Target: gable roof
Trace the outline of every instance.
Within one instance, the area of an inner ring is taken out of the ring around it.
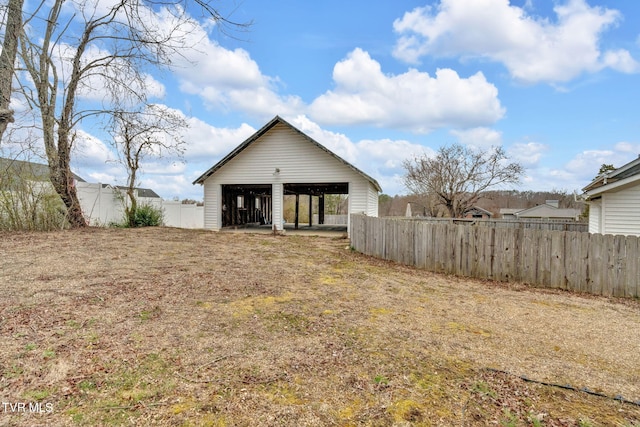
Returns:
[[[27,176],[34,181],[48,181],[50,172],[48,165],[27,161],[12,159],[0,158],[0,174],[9,173],[12,175],[25,177]],[[72,172],[74,179],[78,182],[86,182],[84,179]]]
[[[493,213],[487,210],[477,206],[473,206],[465,210],[464,214],[475,213],[483,214],[489,216],[493,216]]]
[[[581,215],[581,209],[563,209],[547,204],[542,204],[531,208],[521,210],[515,213],[515,216],[519,218],[570,218],[574,219]]]
[[[272,120],[238,146],[194,181],[193,184],[203,184],[206,179],[238,155],[249,146],[278,124],[282,124],[288,127],[297,133],[305,139],[336,159],[365,178],[373,184],[377,191],[382,192],[381,188],[377,181],[331,151],[280,117],[276,115]]]
[[[138,192],[137,193],[138,197],[155,198],[162,198],[155,191],[151,189],[145,188],[134,187],[134,190]],[[103,189],[104,188],[108,187],[115,188],[126,191],[128,187],[119,185],[113,186],[109,184],[102,184]]]
[[[601,193],[628,185],[640,180],[640,155],[639,157],[617,169],[600,175],[584,188],[582,190],[585,194],[587,198]]]

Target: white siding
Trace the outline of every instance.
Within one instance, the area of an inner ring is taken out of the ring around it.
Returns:
[[[265,134],[248,146],[238,155],[214,173],[210,178],[221,184],[247,184],[270,183],[274,181],[276,167],[280,170],[278,180],[283,183],[307,183],[346,182],[365,179],[361,175],[307,140],[301,135],[283,124],[277,124]]]
[[[640,184],[633,187],[625,189],[620,191],[603,194],[603,209],[602,213],[603,217],[603,233],[608,234],[616,234],[640,236]]]
[[[371,182],[361,174],[319,147],[286,125],[278,123],[214,173],[204,182],[205,204],[205,228],[220,229],[221,213],[217,212],[221,197],[221,185],[232,184],[273,184],[273,223],[279,230],[282,226],[282,208],[283,184],[308,183],[348,183],[350,213],[361,212],[377,216],[377,192]],[[375,191],[375,207],[370,205]]]
[[[589,204],[589,233],[602,233],[601,226],[601,216],[602,204],[600,200],[598,201],[594,201]]]
[[[369,216],[378,217],[378,211],[379,197],[378,192],[373,184],[369,182],[368,189],[368,204],[367,215]]]
[[[366,181],[362,180],[358,180],[349,183],[349,213],[367,213],[368,207],[368,186]]]
[[[207,180],[204,184],[204,227],[207,229],[212,229],[217,230],[221,228],[220,226],[222,219],[222,214],[220,209],[221,191],[221,185],[212,180]]]

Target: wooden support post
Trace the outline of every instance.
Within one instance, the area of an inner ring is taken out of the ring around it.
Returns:
[[[318,209],[319,215],[319,219],[318,223],[320,224],[324,224],[324,217],[325,201],[325,197],[324,193],[323,193],[319,195],[319,205]]]
[[[312,194],[309,194],[309,227],[313,226],[312,225],[313,205],[313,198]]]
[[[294,227],[297,231],[298,228],[299,222],[299,194],[296,193],[295,210],[295,223]]]

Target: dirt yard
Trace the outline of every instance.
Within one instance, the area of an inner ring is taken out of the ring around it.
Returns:
[[[350,250],[346,238],[217,233],[171,229],[93,229],[41,234],[0,234],[0,425],[17,426],[46,425],[296,426],[421,425],[466,426],[481,425],[526,426],[640,426],[640,302],[563,293],[438,275],[370,258]]]

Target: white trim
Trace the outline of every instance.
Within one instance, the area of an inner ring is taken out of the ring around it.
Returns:
[[[637,174],[615,182],[608,184],[602,186],[586,192],[587,198],[598,195],[602,193],[614,190],[627,185],[632,184],[637,181],[640,181],[640,174]]]

